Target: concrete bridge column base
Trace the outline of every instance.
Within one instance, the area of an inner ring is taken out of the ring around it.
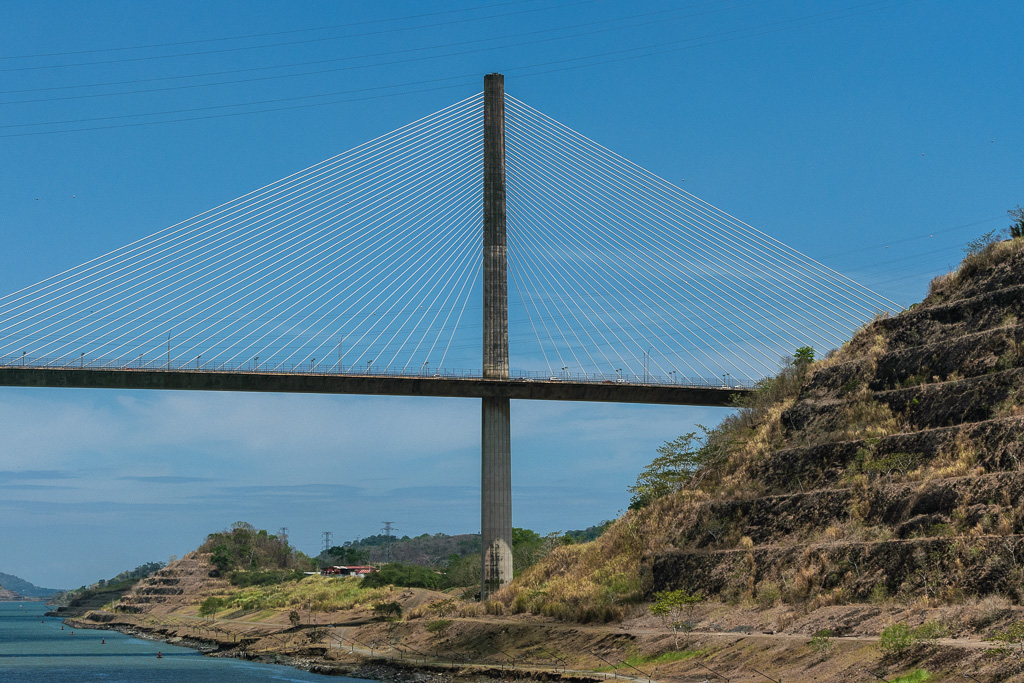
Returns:
[[[511,581],[513,574],[512,543],[510,405],[509,398],[482,398],[482,571],[481,600]]]

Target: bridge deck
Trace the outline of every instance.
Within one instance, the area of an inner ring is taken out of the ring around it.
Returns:
[[[619,382],[587,382],[564,380],[457,378],[447,377],[233,371],[181,370],[0,367],[0,386],[175,390],[346,394],[445,397],[507,397],[513,399],[632,403],[731,407],[735,396],[749,393],[750,389],[727,387],[696,387],[680,385]]]

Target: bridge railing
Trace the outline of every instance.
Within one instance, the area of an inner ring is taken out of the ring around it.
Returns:
[[[202,360],[201,356],[188,361],[146,358],[123,359],[88,358],[84,356],[39,357],[23,354],[0,356],[0,367],[23,367],[27,368],[95,371],[99,370],[220,373],[224,372],[330,376],[484,380],[482,370],[440,368],[422,369],[418,372],[399,371],[386,367],[374,367],[371,363],[354,367],[300,364],[285,366],[254,362],[230,363]],[[510,381],[537,382],[559,382],[656,386],[677,386],[681,388],[717,388],[752,389],[754,382],[735,379],[726,374],[718,379],[686,376],[674,372],[667,377],[650,374],[637,376],[619,371],[610,374],[598,373],[574,373],[565,371],[555,374],[539,371],[515,371],[510,374]]]

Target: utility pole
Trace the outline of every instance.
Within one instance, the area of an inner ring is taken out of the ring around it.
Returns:
[[[483,225],[483,375],[485,379],[509,379],[507,285],[506,200],[504,88],[503,74],[492,73],[484,76]],[[513,579],[512,552],[510,402],[507,396],[482,398],[481,442],[482,446],[481,474],[482,490],[481,507],[482,537],[481,600]]]

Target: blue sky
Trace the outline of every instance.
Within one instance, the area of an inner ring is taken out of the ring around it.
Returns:
[[[957,263],[965,240],[1008,223],[1004,211],[1023,201],[1022,64],[1017,46],[1024,8],[1019,2],[850,2],[697,0],[692,2],[519,0],[513,2],[217,3],[51,2],[0,5],[0,235],[0,291],[9,293],[371,139],[480,91],[483,73],[503,72],[508,93],[741,219],[905,306],[922,298],[929,279]],[[74,586],[194,548],[206,534],[241,519],[272,530],[286,525],[298,547],[315,552],[325,529],[341,540],[376,533],[388,519],[404,534],[478,529],[478,401],[3,389],[0,395],[0,569],[43,585]],[[711,409],[517,402],[513,406],[514,524],[544,531],[581,528],[613,516],[629,502],[625,489],[661,443],[723,414]]]

